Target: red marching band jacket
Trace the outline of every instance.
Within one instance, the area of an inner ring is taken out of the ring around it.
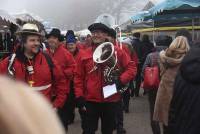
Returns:
[[[53,53],[50,52],[50,50],[47,50],[47,51],[52,58],[59,64],[62,70],[64,75],[65,75],[65,80],[66,82],[65,81],[66,86],[65,86],[67,90],[66,89],[66,94],[69,94],[70,88],[70,80],[74,79],[73,78],[75,66],[75,61],[72,54],[61,44],[60,44],[56,51]]]
[[[75,72],[74,84],[75,86],[75,92],[76,98],[83,97],[86,101],[99,102],[99,103],[106,102],[116,102],[120,100],[120,94],[118,93],[109,97],[105,99],[104,100],[103,93],[103,87],[108,85],[105,82],[103,72],[103,68],[99,67],[95,71],[91,71],[94,67],[96,64],[93,60],[93,54],[94,48],[90,47],[84,51],[80,57],[78,57],[77,62],[77,66]],[[132,80],[136,75],[137,70],[135,62],[131,61],[129,56],[123,51],[118,47],[115,46],[115,51],[117,51],[117,54],[118,62],[117,66],[123,68],[123,72],[120,76],[120,80],[122,84],[126,84]]]
[[[117,46],[119,50],[120,49],[126,53],[128,55],[126,56],[130,56],[129,57],[132,63],[133,61],[136,66],[136,70],[137,69],[138,63],[138,58],[136,52],[131,53],[131,49],[130,51],[129,48],[125,45],[122,43],[122,50],[120,47],[120,43],[119,42],[115,42],[114,45],[116,48]],[[132,80],[136,79],[135,78],[134,76]]]
[[[60,67],[56,62],[56,61],[52,59],[53,65],[54,63],[53,72],[54,81],[52,81],[51,73],[50,68],[46,59],[43,53],[41,52],[39,52],[30,63],[27,62],[25,63],[20,60],[16,57],[13,64],[14,72],[14,79],[24,82],[28,84],[28,82],[31,78],[33,82],[34,80],[33,86],[32,84],[33,89],[41,93],[51,102],[52,98],[52,92],[54,92],[56,96],[56,97],[52,103],[53,107],[58,108],[62,107],[63,106],[66,99],[66,80],[64,75]],[[7,75],[8,73],[9,56],[7,58],[0,62],[0,74]],[[28,74],[27,70],[27,66],[29,65],[32,64],[34,71],[34,73],[32,75]]]
[[[138,64],[138,57],[135,51],[132,53],[131,52],[128,47],[126,47],[122,42],[122,50],[125,51],[128,56],[130,56],[131,60],[135,62],[137,68]],[[119,42],[115,42],[115,46],[120,48],[120,46]]]
[[[77,48],[77,51],[75,55],[74,54],[74,58],[77,65],[78,60],[81,60],[79,59],[83,56],[81,55],[84,55],[85,51],[83,49]],[[75,68],[74,71],[76,70]]]

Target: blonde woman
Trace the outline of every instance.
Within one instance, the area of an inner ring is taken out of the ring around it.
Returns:
[[[181,62],[186,54],[189,50],[190,48],[188,42],[186,38],[182,36],[180,36],[176,38],[175,39],[171,44],[168,49],[165,50],[160,52],[160,68],[161,80],[157,94],[156,100],[155,102],[154,117],[153,117],[155,121],[159,121],[159,122],[163,123],[164,127],[164,134],[167,134],[168,118],[170,104],[173,94],[173,87],[175,79],[176,76],[180,66]]]
[[[43,97],[37,93],[31,90],[30,88],[18,83],[12,81],[5,78],[0,77],[0,110],[0,133],[3,134],[64,134],[64,131],[58,119],[57,118],[56,114],[51,107]]]

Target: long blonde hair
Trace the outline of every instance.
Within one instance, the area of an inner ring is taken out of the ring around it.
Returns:
[[[40,95],[24,85],[20,83],[17,83],[2,77],[0,77],[0,133],[3,134],[64,134],[64,130],[61,125],[56,115],[56,114],[46,100]]]
[[[187,38],[186,38],[182,36],[178,36],[178,37],[174,39],[174,41],[170,44],[169,49],[168,47],[165,51],[161,51],[160,54],[160,59],[162,63],[166,63],[166,62],[173,65],[173,64],[175,65],[180,64],[186,54],[190,49],[190,47],[188,43]]]
[[[166,52],[166,56],[174,58],[176,58],[176,59],[181,57],[186,54],[189,50],[190,48],[187,38],[182,36],[177,36],[179,37],[176,37],[172,43],[170,45]]]

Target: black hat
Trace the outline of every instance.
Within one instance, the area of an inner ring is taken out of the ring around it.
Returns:
[[[55,28],[53,28],[51,32],[48,34],[47,33],[47,38],[49,38],[51,36],[57,37],[59,40],[60,41],[62,41],[61,31],[59,29]]]
[[[92,32],[96,30],[101,30],[101,31],[109,34],[110,32],[110,28],[104,24],[102,23],[94,23],[88,27],[88,29],[91,33]]]
[[[159,46],[164,46],[169,47],[169,45],[170,45],[172,41],[172,37],[165,35],[159,35],[156,39],[156,45]]]
[[[110,36],[115,39],[117,38],[116,35],[117,37],[117,32],[112,28],[110,28],[110,31],[109,36]]]
[[[190,30],[185,29],[181,29],[179,30],[178,30],[175,36],[175,37],[182,36],[183,36],[187,38],[189,42],[192,41],[192,36],[189,31]]]

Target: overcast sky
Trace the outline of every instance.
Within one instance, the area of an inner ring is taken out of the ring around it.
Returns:
[[[38,15],[45,20],[48,21],[52,22],[52,24],[61,28],[66,27],[68,28],[73,26],[74,25],[87,25],[93,22],[97,17],[99,15],[104,12],[105,5],[103,5],[103,2],[107,2],[110,1],[114,3],[118,0],[32,0],[34,1],[26,0],[0,0],[0,9],[6,10],[10,13],[16,13],[21,12],[25,10],[34,14]],[[141,2],[137,2],[140,0],[126,0],[134,5],[135,7],[134,3],[136,3],[136,2],[141,6],[146,5],[144,4],[148,2],[148,0],[142,0]],[[152,0],[155,1],[160,1],[158,0]]]

